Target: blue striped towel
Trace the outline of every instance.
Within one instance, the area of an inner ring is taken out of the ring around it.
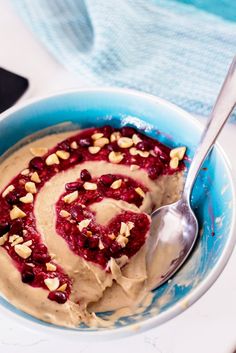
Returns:
[[[229,65],[236,51],[236,0],[182,0],[177,1],[165,0],[37,0],[12,0],[16,6],[17,10],[48,49],[68,70],[78,74],[78,80],[90,85],[98,85],[127,87],[149,92],[164,98],[196,114],[207,115],[211,109]]]

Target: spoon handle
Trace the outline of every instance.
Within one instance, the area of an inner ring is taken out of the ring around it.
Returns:
[[[236,55],[229,69],[226,77],[216,101],[204,131],[202,135],[200,143],[194,156],[188,172],[183,192],[183,198],[188,201],[190,200],[191,192],[193,186],[196,178],[201,167],[205,159],[212,148],[215,142],[215,141],[229,117],[231,113],[236,105]]]

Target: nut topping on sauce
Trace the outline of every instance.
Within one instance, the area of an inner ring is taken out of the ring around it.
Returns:
[[[58,150],[56,153],[56,154],[60,159],[65,160],[69,159],[70,155],[70,153],[66,151],[62,150]]]
[[[63,199],[64,202],[69,204],[75,201],[78,197],[78,195],[79,195],[77,190],[73,192],[64,196]]]
[[[126,137],[122,137],[118,139],[118,143],[117,141],[119,147],[124,148],[130,148],[133,144],[133,140],[130,138]]]
[[[15,251],[21,258],[26,259],[31,256],[32,251],[27,245],[23,244],[17,244],[19,245],[15,245],[14,248]]]
[[[116,242],[123,248],[125,247],[129,240],[128,239],[128,238],[123,235],[119,234],[116,239]]]
[[[175,157],[177,157],[179,161],[183,159],[186,151],[186,147],[184,146],[180,147],[179,147],[172,149],[170,152],[170,156],[172,160]]]
[[[91,221],[91,219],[86,219],[82,220],[80,223],[79,221],[78,227],[80,231],[81,231],[89,225]]]
[[[85,182],[83,186],[84,189],[87,190],[96,190],[97,188],[97,184],[96,183],[86,182]]]
[[[60,214],[61,217],[66,218],[71,216],[70,213],[65,210],[61,210],[59,214]]]
[[[54,272],[52,271],[56,271],[57,268],[56,265],[55,265],[51,263],[46,263],[46,267],[47,271]]]
[[[105,135],[102,133],[95,133],[90,137],[94,140],[97,140],[103,137]]]
[[[34,198],[32,193],[27,193],[27,194],[19,199],[21,202],[26,204],[31,203],[33,202]]]
[[[3,191],[2,196],[4,198],[12,191],[16,188],[12,185],[10,185]]]
[[[101,147],[95,146],[92,146],[88,147],[89,152],[92,154],[97,154],[101,149]]]
[[[137,152],[141,157],[145,158],[149,157],[150,154],[149,151],[145,151],[137,150]]]
[[[139,194],[143,199],[145,196],[145,194],[143,190],[139,187],[138,186],[135,190],[137,194]]]
[[[110,152],[108,157],[110,162],[116,164],[120,163],[123,159],[123,154],[121,152],[117,152],[111,151],[113,152]]]
[[[41,181],[41,180],[37,172],[33,172],[31,176],[31,181],[32,181],[36,183],[40,183]]]
[[[33,194],[37,193],[37,189],[35,183],[33,182],[26,182],[25,185],[25,189],[28,193],[32,193]]]
[[[44,282],[47,287],[50,291],[52,291],[56,290],[59,286],[60,283],[58,278],[56,277],[52,278],[48,278],[44,280]]]
[[[51,166],[55,164],[57,165],[61,163],[60,162],[56,153],[54,153],[52,154],[47,157],[45,163],[46,161],[46,165]]]
[[[114,181],[111,185],[110,187],[115,190],[116,189],[120,188],[120,187],[122,183],[122,179],[117,179],[119,180]]]
[[[175,157],[171,159],[169,164],[172,169],[177,169],[179,164],[179,159],[176,157]]]
[[[10,212],[10,216],[11,220],[13,220],[19,218],[24,218],[26,215],[27,214],[20,209],[20,208],[15,205],[14,205],[11,211]]]
[[[70,145],[71,148],[73,149],[77,149],[78,147],[78,145],[76,141],[73,141]]]
[[[120,132],[113,132],[110,137],[110,141],[113,142],[118,141],[119,140],[121,136]]]
[[[133,134],[132,139],[134,144],[136,145],[140,142],[142,141],[137,134]]]
[[[107,144],[109,144],[109,139],[104,137],[97,139],[94,141],[94,145],[95,147],[99,147],[101,148],[105,146]]]
[[[67,283],[62,284],[59,288],[58,286],[57,291],[59,291],[64,292],[67,288]]]

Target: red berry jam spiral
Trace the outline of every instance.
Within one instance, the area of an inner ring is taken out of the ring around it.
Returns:
[[[76,135],[72,136],[61,142],[49,151],[43,148],[34,151],[35,157],[30,160],[28,167],[15,177],[3,191],[0,197],[0,244],[7,252],[14,262],[21,274],[22,282],[35,287],[40,287],[49,291],[48,298],[60,304],[65,303],[70,296],[72,285],[72,281],[60,265],[53,260],[37,229],[34,208],[36,198],[45,184],[55,175],[86,162],[104,161],[109,163],[129,166],[131,170],[143,169],[152,181],[162,175],[175,173],[185,168],[181,158],[170,158],[170,149],[159,142],[144,135],[130,127],[115,129],[109,126],[99,128],[83,130]],[[103,174],[98,177],[92,177],[88,169],[83,168],[77,180],[73,180],[65,185],[65,190],[55,205],[56,215],[56,231],[67,243],[71,251],[82,258],[99,266],[105,271],[109,271],[108,263],[111,258],[119,258],[125,254],[129,259],[138,252],[145,242],[150,226],[150,217],[138,210],[142,203],[148,190],[146,186],[123,174]],[[104,225],[99,224],[92,209],[93,204],[101,202],[106,199],[111,199],[125,202],[137,206],[137,212],[130,210],[125,210],[111,219],[108,224]]]

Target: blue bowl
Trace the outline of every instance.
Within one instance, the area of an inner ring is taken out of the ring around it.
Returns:
[[[222,271],[228,260],[235,244],[234,224],[235,202],[233,184],[228,163],[220,147],[217,145],[206,162],[204,168],[200,173],[193,191],[192,204],[198,218],[201,231],[195,248],[188,260],[173,279],[156,290],[152,304],[141,314],[124,317],[117,322],[114,329],[92,329],[82,326],[75,329],[67,329],[48,324],[38,320],[15,308],[3,298],[0,298],[1,310],[7,309],[9,313],[13,314],[15,320],[23,320],[24,324],[30,327],[38,325],[38,329],[47,331],[53,330],[61,335],[78,336],[87,336],[95,335],[104,338],[126,335],[151,328],[164,322],[182,312],[204,294],[214,282]],[[171,147],[179,145],[186,145],[188,149],[188,157],[192,157],[196,149],[202,130],[198,122],[190,115],[173,105],[161,99],[146,94],[124,89],[96,89],[92,90],[79,90],[67,92],[31,101],[13,108],[1,115],[0,122],[0,154],[4,153],[9,147],[25,137],[38,131],[62,123],[61,130],[69,129],[73,126],[84,128],[91,126],[101,126],[108,123],[114,126],[118,127],[128,124],[143,130],[147,134],[160,140]]]

